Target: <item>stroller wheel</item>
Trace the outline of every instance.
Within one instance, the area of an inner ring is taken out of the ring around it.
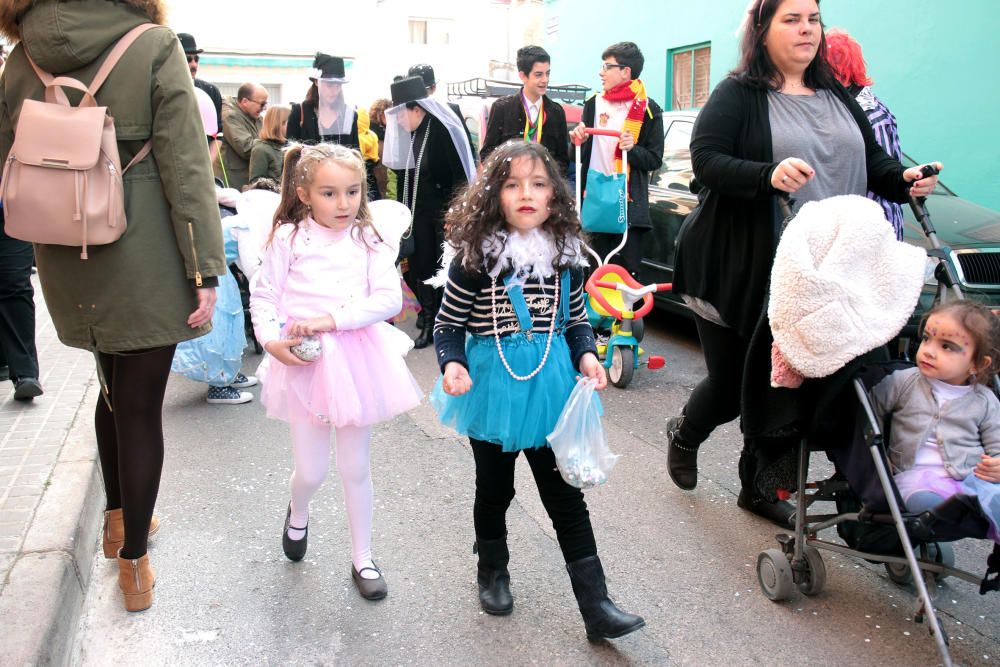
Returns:
[[[803,553],[807,567],[804,580],[798,583],[799,590],[805,595],[810,596],[819,594],[825,587],[827,574],[824,561],[821,554],[817,548],[812,546],[804,546]]]
[[[758,554],[757,567],[758,580],[762,591],[767,598],[775,602],[787,599],[793,591],[795,587],[791,566],[786,555],[779,549],[769,549]]]
[[[884,566],[889,579],[895,583],[901,585],[909,585],[912,581],[912,577],[909,566],[904,563],[885,563]]]

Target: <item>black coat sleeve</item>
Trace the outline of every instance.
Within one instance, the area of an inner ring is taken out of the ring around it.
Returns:
[[[286,125],[286,137],[289,141],[296,140],[301,140],[302,135],[300,122],[303,114],[303,111],[300,104],[292,103],[289,116]]]
[[[770,184],[771,174],[777,165],[772,162],[760,162],[737,157],[737,148],[747,113],[748,97],[743,90],[743,85],[732,79],[725,79],[716,88],[699,114],[693,129],[691,148],[693,171],[698,181],[712,191],[723,195],[746,199],[752,199],[771,196],[775,191]]]
[[[581,146],[581,192],[585,192],[587,178],[593,145],[593,137],[589,137]],[[596,108],[596,102],[593,96],[585,102],[581,119],[581,123],[590,129],[594,127]]]
[[[568,128],[565,113],[561,106],[555,104],[553,108],[550,122],[551,126],[548,131],[559,140],[553,146],[552,155],[553,159],[560,165],[564,175],[568,173],[570,157],[569,156],[569,143]]]
[[[628,155],[629,166],[644,172],[652,172],[658,170],[662,164],[664,143],[664,135],[662,110],[652,99],[648,100],[646,119],[644,118],[640,134],[633,148]]]

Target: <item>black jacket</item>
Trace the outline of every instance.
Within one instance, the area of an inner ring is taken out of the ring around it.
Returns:
[[[420,166],[419,180],[415,180],[415,169],[397,171],[397,196],[413,213],[413,233],[415,248],[409,259],[409,269],[420,282],[436,274],[442,251],[441,245],[444,239],[444,216],[455,193],[467,183],[466,175],[458,152],[446,127],[433,114],[427,113],[423,121],[414,133],[413,142],[414,160],[423,144],[425,135],[429,134]],[[403,200],[405,184],[408,180],[408,201]],[[414,188],[416,184],[416,198],[414,202]]]
[[[658,170],[662,164],[664,141],[662,110],[653,99],[649,98],[647,102],[647,112],[633,149],[628,152],[628,163],[630,168],[629,185],[628,220],[629,227],[652,228],[649,212],[648,189],[651,172]],[[583,144],[581,152],[582,170],[581,185],[585,199],[586,182],[594,143],[592,137]],[[589,128],[595,127],[596,94],[586,101],[582,115],[582,122]]]
[[[526,113],[522,99],[522,91],[518,93],[500,98],[494,102],[490,110],[486,132],[481,144],[480,159],[484,160],[497,147],[508,140],[522,138],[526,121]],[[543,95],[542,100],[542,109],[544,116],[541,142],[560,166],[562,175],[567,175],[569,163],[569,139],[565,113],[560,105]]]
[[[291,110],[286,126],[286,135],[288,140],[310,145],[320,143],[320,136],[315,107],[304,103],[298,104],[292,103]],[[336,143],[351,148],[360,149],[360,144],[358,135],[357,114],[352,110],[354,114],[350,134],[340,135],[324,135],[322,140],[328,143]]]
[[[770,185],[770,177],[777,164],[772,161],[772,139],[769,120],[767,91],[746,84],[735,78],[727,78],[717,86],[695,123],[691,144],[694,179],[691,189],[699,195],[699,204],[686,219],[679,232],[673,282],[674,292],[704,299],[716,307],[724,321],[746,337],[750,336],[760,316],[777,241],[777,219],[776,190]],[[901,202],[906,200],[906,185],[902,177],[904,167],[885,153],[876,142],[870,124],[857,102],[839,85],[830,91],[852,112],[864,139],[869,189],[887,199]]]

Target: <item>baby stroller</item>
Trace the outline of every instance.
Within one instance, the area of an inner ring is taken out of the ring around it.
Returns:
[[[845,373],[817,399],[815,414],[819,415],[800,442],[798,452],[795,534],[776,535],[780,547],[762,551],[757,558],[757,576],[763,594],[774,602],[787,599],[797,587],[804,595],[817,595],[826,585],[826,570],[820,551],[826,550],[884,564],[891,581],[909,584],[911,576],[919,597],[914,619],[921,624],[926,618],[945,665],[952,665],[947,636],[934,611],[935,579],[949,576],[979,585],[980,595],[1000,589],[1000,545],[995,545],[984,576],[956,569],[950,542],[966,538],[985,538],[990,525],[973,497],[954,496],[932,510],[919,515],[902,512],[903,502],[889,471],[885,446],[888,441],[888,426],[877,420],[868,391],[891,372],[913,365],[907,362],[874,361],[875,355],[853,361]],[[960,298],[962,293],[942,251],[923,201],[911,199],[911,205],[934,249],[929,254],[938,259],[939,299],[946,299],[949,292]],[[807,481],[810,452],[824,450],[837,470],[832,479],[811,483]],[[818,501],[835,501],[837,513],[809,515],[807,510]],[[847,546],[820,538],[819,532],[835,527]],[[786,217],[792,216],[786,202],[782,202]]]

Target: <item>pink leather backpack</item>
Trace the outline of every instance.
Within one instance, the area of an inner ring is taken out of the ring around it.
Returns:
[[[123,171],[120,161],[114,123],[106,107],[98,106],[95,95],[124,53],[143,32],[157,26],[147,22],[134,28],[119,40],[100,67],[90,87],[71,77],[54,77],[37,66],[26,52],[26,57],[45,87],[45,102],[24,99],[15,131],[15,139],[3,170],[1,195],[3,200],[6,233],[11,237],[35,243],[81,247],[81,259],[88,259],[87,246],[113,243],[125,233],[126,223],[122,174],[146,156],[152,147],[148,140]],[[84,93],[79,105],[73,107],[62,88],[73,88]]]

